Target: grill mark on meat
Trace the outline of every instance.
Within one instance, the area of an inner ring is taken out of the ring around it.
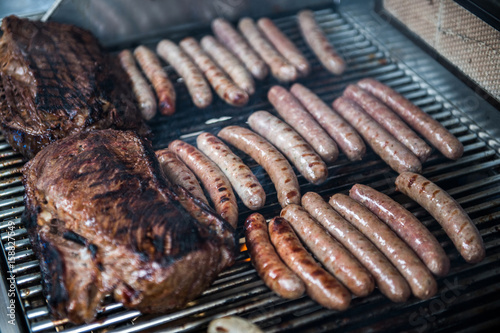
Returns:
[[[89,244],[88,248],[91,254],[92,259],[95,260],[97,256],[97,253],[98,249],[97,245],[90,243],[92,244]]]
[[[44,276],[49,278],[44,279],[45,285],[45,289],[49,291],[46,298],[49,306],[57,307],[57,305],[65,302],[68,298],[68,294],[61,278],[64,272],[64,263],[59,252],[49,244],[46,240],[39,236],[37,241],[40,243],[41,271]]]
[[[66,231],[65,233],[64,231],[63,237],[64,239],[72,241],[82,246],[85,246],[87,242],[86,238],[85,238],[78,234],[72,231]]]

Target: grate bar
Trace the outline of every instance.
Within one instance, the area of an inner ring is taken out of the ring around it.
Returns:
[[[16,229],[11,232],[5,232],[1,234],[0,235],[0,239],[3,241],[10,239],[15,238],[22,236],[24,236],[27,234],[27,230],[24,228],[20,228],[22,229]]]
[[[17,186],[15,187],[6,189],[0,192],[0,198],[3,197],[9,196],[20,193],[24,193],[24,186]]]
[[[0,152],[0,159],[8,157],[10,157],[18,155],[18,153],[12,150],[8,151],[6,151]],[[0,138],[0,141],[4,141],[3,137],[1,140]]]
[[[7,143],[0,143],[0,150],[4,150],[5,149],[10,148],[10,145]]]
[[[34,268],[38,268],[39,266],[38,260],[34,260],[20,264],[14,266],[14,269],[12,269],[12,272],[17,275],[18,274],[22,273]]]
[[[40,317],[47,316],[49,313],[48,308],[44,306],[44,307],[39,308],[31,310],[26,311],[26,316],[30,319],[35,319]]]
[[[19,197],[10,198],[5,200],[1,200],[0,203],[0,208],[4,207],[9,206],[15,205],[23,202],[24,198],[23,196],[17,196]]]
[[[22,299],[25,299],[29,297],[32,297],[41,295],[42,291],[42,286],[40,285],[36,285],[38,286],[35,286],[27,288],[20,290],[20,294]]]
[[[17,176],[8,179],[0,180],[0,189],[11,185],[21,183],[22,181],[22,176]],[[4,177],[0,175],[0,179],[2,177]],[[24,191],[24,188],[23,189]]]
[[[4,247],[6,251],[10,251],[10,250],[14,249],[14,250],[30,246],[31,244],[29,239],[27,238],[23,238],[25,239],[15,240],[12,245],[8,243],[8,245]]]
[[[23,260],[24,260],[33,256],[33,251],[30,249],[28,249],[28,250],[16,252],[15,256],[13,256],[13,260],[16,262]]]
[[[0,219],[4,219],[10,217],[18,215],[24,211],[24,206],[20,207],[19,207],[6,210],[0,211]]]
[[[16,219],[4,220],[0,222],[0,231],[6,229],[10,226],[17,226],[21,224],[21,219],[19,218]]]
[[[22,163],[24,163],[23,159],[21,158],[18,158],[14,159],[3,161],[0,162],[0,168],[4,168],[5,167],[14,165]]]
[[[21,173],[22,169],[22,167],[16,167],[18,168],[13,168],[1,171],[0,174],[0,178],[11,176],[15,174],[17,174]],[[21,178],[18,179],[21,180]]]

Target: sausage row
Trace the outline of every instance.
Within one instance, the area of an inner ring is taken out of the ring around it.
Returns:
[[[426,161],[432,151],[431,147],[413,131],[416,130],[446,157],[455,160],[461,157],[463,153],[463,146],[459,140],[438,122],[391,88],[373,79],[362,79],[355,85],[351,84],[343,91],[343,96],[336,99],[333,104],[334,109],[356,129],[377,154],[393,169],[399,173],[406,172],[415,172],[420,173],[422,169],[421,163]]]
[[[410,293],[421,299],[428,299],[437,293],[437,284],[432,274],[443,277],[447,274],[450,266],[448,257],[437,240],[412,214],[391,198],[365,185],[357,184],[350,189],[349,196],[335,193],[327,204],[317,193],[309,192],[302,197],[302,206],[291,204],[281,210],[281,217],[272,218],[267,228],[264,216],[255,213],[248,217],[245,226],[245,237],[251,260],[259,275],[273,291],[285,298],[296,298],[303,294],[304,288],[300,281],[305,282],[305,290],[309,296],[325,307],[340,310],[347,308],[351,297],[345,294],[347,290],[357,296],[365,296],[371,293],[375,282],[382,293],[395,302],[402,302],[408,299]],[[404,173],[399,176],[396,182],[398,189],[417,201],[437,219],[467,262],[476,263],[484,258],[485,252],[481,237],[475,226],[462,208],[445,192],[436,185],[418,174]],[[321,265],[312,258],[308,250],[314,255]]]
[[[220,97],[229,104],[236,106],[242,106],[248,103],[248,96],[255,92],[255,85],[252,76],[260,80],[264,79],[270,71],[279,81],[287,82],[294,81],[300,76],[306,76],[312,71],[308,60],[289,38],[268,18],[262,18],[255,22],[249,18],[243,18],[238,22],[238,31],[226,19],[218,18],[212,21],[212,30],[217,39],[211,36],[206,36],[198,43],[193,37],[186,38],[179,43],[179,47],[171,41],[163,40],[158,45],[156,51],[183,79],[195,105],[200,108],[205,108],[213,101],[209,83]],[[140,46],[134,50],[134,56],[156,92],[157,102],[153,92],[136,66],[130,51],[126,50],[119,55],[122,66],[130,78],[137,101],[145,119],[150,120],[156,113],[157,107],[163,115],[172,115],[175,111],[176,94],[172,83],[163,69],[156,55],[145,46]],[[298,14],[298,24],[305,41],[328,70],[338,75],[343,72],[345,65],[315,21],[313,12],[304,11]]]
[[[283,207],[292,204],[298,204],[300,199],[300,190],[296,175],[284,155],[310,183],[320,184],[326,180],[328,172],[325,162],[333,162],[338,156],[337,141],[347,156],[353,160],[360,159],[366,148],[356,129],[378,155],[399,173],[408,172],[421,172],[420,159],[396,139],[354,101],[371,110],[370,114],[382,114],[381,119],[390,119],[391,111],[375,98],[358,86],[350,86],[345,90],[345,95],[353,98],[341,97],[334,101],[333,106],[339,115],[320,100],[315,94],[300,84],[294,84],[291,89],[291,93],[279,86],[275,86],[270,89],[268,95],[269,100],[288,124],[266,111],[257,111],[249,117],[248,124],[256,133],[242,127],[232,126],[222,129],[218,135],[231,144],[249,155],[266,170],[276,188],[279,203]],[[198,137],[198,147],[218,166],[217,170],[225,176],[228,184],[232,185],[246,206],[251,209],[258,209],[264,205],[265,197],[264,190],[248,167],[217,138],[211,134],[205,133]],[[181,41],[181,47],[193,56],[203,50],[194,39],[189,38]],[[427,158],[429,150],[425,143],[415,135],[414,149],[423,153],[418,155],[422,159]],[[400,123],[393,127],[404,133],[411,130],[398,118],[393,118]],[[207,55],[201,55],[207,62],[207,71],[211,71],[213,65]],[[162,41],[159,46],[179,48],[170,42]],[[205,170],[201,167],[198,177],[204,181]],[[228,185],[228,198],[234,198],[230,185]],[[231,206],[236,206],[236,200],[229,199]],[[238,208],[232,207],[231,211],[236,212]],[[221,209],[216,202],[216,210]],[[239,91],[245,92],[238,87],[234,87]]]

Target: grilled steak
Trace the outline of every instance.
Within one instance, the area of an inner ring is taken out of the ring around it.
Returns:
[[[88,322],[94,318],[104,297],[110,294],[126,307],[137,309],[145,313],[162,312],[180,307],[197,296],[210,285],[220,271],[234,262],[235,246],[234,229],[207,206],[180,186],[172,187],[164,177],[151,146],[133,132],[108,129],[79,132],[53,143],[39,152],[23,169],[23,179],[26,190],[25,198],[26,208],[23,218],[41,265],[43,288],[49,307],[56,318],[66,318],[75,323]]]
[[[0,127],[12,147],[28,158],[32,158],[41,148],[49,143],[86,128],[98,129],[111,128],[136,130],[145,135],[147,131],[143,123],[132,92],[128,78],[115,57],[103,52],[96,38],[89,32],[74,26],[52,22],[44,23],[10,16],[3,19],[2,27],[3,35],[0,41]]]

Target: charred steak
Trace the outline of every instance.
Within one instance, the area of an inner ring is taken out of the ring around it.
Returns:
[[[220,271],[234,262],[235,241],[233,228],[204,204],[180,186],[172,187],[164,177],[151,146],[132,131],[106,130],[83,131],[64,138],[44,148],[23,169],[23,179],[26,190],[25,199],[26,208],[23,218],[41,265],[43,289],[52,313],[58,318],[66,318],[75,323],[88,322],[94,318],[104,297],[109,294],[126,307],[137,309],[145,313],[162,312],[180,307],[197,296],[210,285]]]
[[[56,140],[86,128],[99,129],[111,128],[136,130],[145,135],[147,130],[143,123],[130,86],[129,79],[114,56],[104,53],[97,40],[90,32],[74,26],[52,22],[44,23],[10,16],[3,19],[2,25],[3,35],[0,41],[0,127],[12,147],[28,158],[32,158],[41,148]]]

